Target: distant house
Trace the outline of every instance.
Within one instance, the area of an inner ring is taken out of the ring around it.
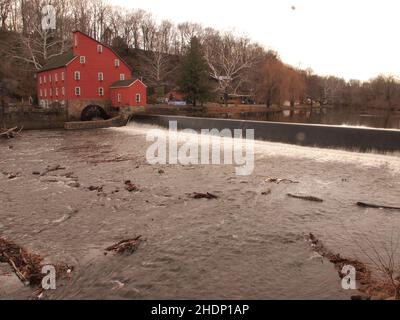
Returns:
[[[73,34],[73,47],[66,53],[50,60],[37,74],[39,104],[45,107],[54,102],[58,102],[66,106],[68,113],[68,118],[72,120],[90,120],[90,110],[97,110],[97,114],[106,114],[115,107],[144,107],[147,102],[146,85],[140,81],[132,78],[132,71],[129,65],[125,62],[109,47],[99,42],[87,35],[76,30]]]
[[[241,105],[254,105],[255,103],[254,99],[252,95],[240,94],[228,94],[227,97],[227,102],[228,104]],[[221,95],[220,98],[220,102],[223,103],[225,102],[225,95]]]
[[[176,90],[173,90],[168,93],[165,98],[166,102],[170,105],[186,105],[186,101],[184,97],[184,94]]]

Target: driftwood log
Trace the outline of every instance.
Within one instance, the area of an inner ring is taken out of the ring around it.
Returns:
[[[138,236],[138,237],[131,239],[123,240],[105,249],[105,251],[112,252],[119,254],[126,254],[124,253],[130,254],[134,253],[138,248],[143,241],[142,236]]]
[[[29,252],[24,248],[15,243],[0,237],[0,263],[8,263],[12,268],[17,277],[25,284],[29,284],[31,286],[39,286],[44,276],[42,272],[43,260],[44,260],[41,256]],[[72,272],[73,268],[66,265],[57,264],[53,266],[56,268],[57,278],[66,276],[68,272]]]
[[[358,202],[357,204],[359,207],[368,208],[382,209],[395,210],[400,210],[400,207],[396,207],[383,205],[379,205],[366,203],[362,202]]]
[[[319,202],[324,202],[324,200],[313,196],[309,196],[297,195],[288,193],[287,196],[291,197],[292,198],[304,200],[308,201]]]
[[[6,129],[7,128],[0,129],[0,137],[3,137],[8,139],[13,138],[17,135],[22,131],[23,127],[22,126],[19,130],[18,127],[12,127],[14,128]]]

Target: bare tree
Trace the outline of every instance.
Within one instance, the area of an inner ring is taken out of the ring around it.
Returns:
[[[365,255],[381,277],[386,280],[388,285],[390,286],[395,300],[400,300],[400,262],[398,254],[400,247],[400,234],[395,235],[392,229],[390,240],[388,243],[383,243],[379,245],[367,236],[362,236],[360,241],[353,239],[361,252]]]
[[[205,57],[211,71],[211,77],[217,80],[218,84],[217,90],[225,95],[225,103],[227,103],[227,96],[230,90],[235,91],[240,85],[243,80],[243,77],[246,73],[260,57],[260,52],[259,47],[250,43],[250,39],[243,37],[236,37],[231,33],[228,32],[222,35],[217,32],[213,32],[208,29],[204,41],[205,53]]]
[[[0,0],[0,10],[1,28],[2,30],[6,30],[7,28],[7,20],[9,16],[11,8],[12,2],[12,0]]]
[[[12,44],[7,46],[3,46],[3,53],[13,59],[25,62],[33,66],[38,71],[50,59],[63,53],[68,49],[66,45],[69,40],[64,37],[57,36],[57,34],[63,34],[63,30],[59,30],[63,25],[59,23],[56,30],[42,30],[41,25],[42,14],[41,9],[45,2],[41,0],[33,0],[30,4],[30,11],[23,13],[27,18],[27,27],[30,32],[24,33],[20,33],[17,38],[14,38]],[[53,3],[56,7],[59,5],[64,5],[66,1],[60,0]],[[56,10],[61,12],[63,10]]]

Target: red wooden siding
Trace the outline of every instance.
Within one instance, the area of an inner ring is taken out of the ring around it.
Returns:
[[[121,80],[127,80],[132,78],[132,72],[130,68],[114,51],[81,32],[78,31],[73,33],[73,58],[64,66],[59,68],[40,72],[40,70],[37,75],[38,89],[38,96],[39,100],[55,101],[82,100],[112,100],[110,86],[114,83]],[[121,91],[128,91],[122,95],[127,97],[126,102],[133,106],[137,105],[141,106],[147,104],[146,89],[144,84],[137,80],[129,89]],[[141,102],[137,104],[135,94],[132,90],[136,90],[141,96]],[[80,87],[80,96],[76,95],[75,88]],[[75,72],[79,72],[80,80],[75,79]],[[103,80],[98,80],[99,73],[103,74]],[[103,95],[100,95],[99,88],[103,88]],[[119,61],[119,65],[114,64],[117,59]],[[84,57],[84,63],[81,62],[81,57]],[[101,52],[99,52],[98,46],[101,46]],[[62,72],[64,72],[64,81],[62,78]]]
[[[147,88],[141,81],[137,80],[129,87],[111,88],[111,99],[113,107],[125,107],[129,106],[134,107],[146,106],[147,102]],[[140,96],[140,102],[137,102],[136,97],[138,93]],[[120,95],[120,101],[118,101],[118,95]]]

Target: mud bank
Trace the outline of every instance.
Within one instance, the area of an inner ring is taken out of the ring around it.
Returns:
[[[319,149],[262,142],[256,142],[255,170],[251,176],[238,177],[233,166],[214,166],[148,165],[145,155],[149,145],[145,134],[153,127],[135,125],[116,129],[96,129],[88,131],[27,131],[17,139],[0,141],[0,236],[51,261],[60,261],[74,267],[72,279],[45,296],[50,299],[70,298],[89,299],[180,299],[184,298],[279,299],[348,299],[358,293],[343,291],[334,265],[327,260],[313,259],[314,254],[304,236],[313,232],[331,251],[368,263],[352,239],[365,234],[378,244],[386,243],[393,226],[400,225],[400,216],[392,211],[357,207],[357,201],[396,205],[400,188],[400,157]],[[0,289],[0,298],[29,298],[33,293],[14,279],[8,264],[0,263],[0,278],[8,284]],[[130,255],[104,254],[104,250],[125,239],[135,239],[140,235],[146,240]],[[307,194],[323,199],[323,203],[291,198],[286,194]],[[216,197],[194,197],[197,193]],[[127,188],[128,182],[136,188]]]

